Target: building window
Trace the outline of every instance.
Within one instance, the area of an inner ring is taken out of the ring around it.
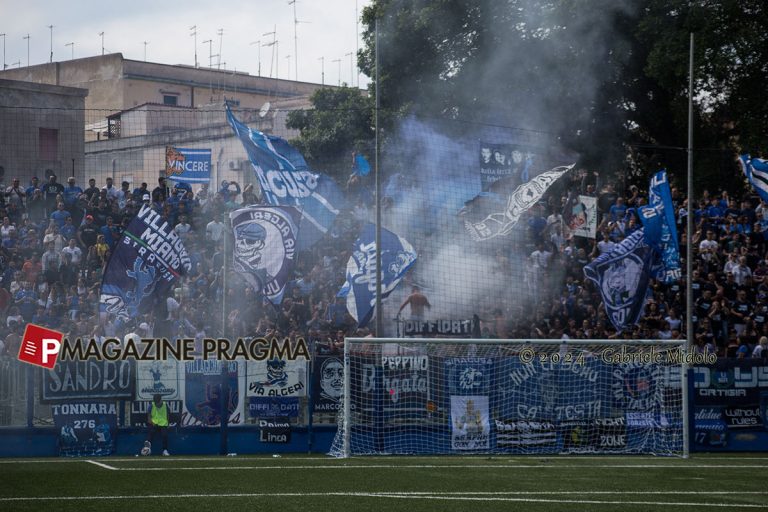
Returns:
[[[173,95],[164,95],[163,98],[163,104],[165,105],[169,105],[176,106],[178,101],[178,97]]]
[[[39,154],[41,160],[50,161],[54,161],[58,159],[58,129],[39,128]]]

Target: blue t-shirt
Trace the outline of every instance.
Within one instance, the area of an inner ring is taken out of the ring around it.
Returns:
[[[65,225],[67,217],[71,217],[71,215],[68,211],[64,210],[57,210],[52,213],[50,217],[56,224],[59,229],[60,229]]]
[[[70,186],[65,187],[63,192],[64,202],[66,206],[73,206],[76,204],[79,197],[83,192],[83,191],[80,187],[76,186],[70,187]]]

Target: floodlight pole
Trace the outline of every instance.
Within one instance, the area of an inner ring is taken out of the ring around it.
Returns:
[[[691,353],[694,348],[693,343],[693,291],[692,280],[693,258],[694,201],[693,170],[693,125],[694,49],[694,34],[690,33],[689,62],[688,120],[687,167],[687,193],[688,199],[686,223],[686,353]],[[690,450],[690,419],[689,410],[690,406],[689,385],[689,380],[692,376],[686,359],[683,360],[681,384],[683,403],[683,457],[688,459]]]
[[[382,278],[381,229],[381,183],[380,160],[379,119],[380,102],[379,79],[379,69],[380,65],[379,58],[379,46],[378,17],[375,22],[375,133],[375,188],[376,200],[375,213],[376,275],[375,316],[375,337],[383,337],[382,306],[382,301],[381,297],[382,289]]]

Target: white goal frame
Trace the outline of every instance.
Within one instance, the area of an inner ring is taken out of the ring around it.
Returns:
[[[622,346],[649,347],[663,347],[667,349],[673,349],[678,348],[684,355],[680,364],[681,372],[681,384],[682,453],[682,458],[690,458],[690,404],[688,374],[689,366],[687,356],[689,350],[686,340],[600,340],[578,339],[569,340],[549,339],[465,339],[443,338],[345,338],[344,349],[344,386],[342,408],[339,413],[339,429],[342,429],[342,457],[350,457],[350,438],[351,434],[350,415],[352,403],[351,395],[348,391],[351,387],[350,356],[351,348],[356,345],[413,344],[434,344],[443,342],[455,345],[516,345],[533,347],[538,346],[602,346],[606,348]]]

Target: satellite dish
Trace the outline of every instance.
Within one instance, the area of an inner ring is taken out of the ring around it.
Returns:
[[[262,119],[266,116],[270,109],[271,105],[269,101],[266,101],[262,106],[259,112],[259,115]]]

